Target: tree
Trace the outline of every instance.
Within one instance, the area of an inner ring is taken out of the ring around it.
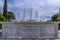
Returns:
[[[8,12],[7,7],[7,0],[4,0],[4,5],[3,12],[3,16],[7,19],[5,20],[10,21],[15,20],[15,14],[14,16],[13,12]]]
[[[58,14],[54,15],[50,18],[52,18],[52,21],[57,21],[58,15],[56,15]]]
[[[5,17],[3,16],[1,12],[0,13],[0,22],[4,22],[7,21]]]
[[[10,21],[15,20],[15,16],[13,12],[8,12],[7,17],[8,21]]]
[[[52,16],[52,21],[58,21],[56,22],[60,21],[60,13],[58,13]]]
[[[7,20],[6,19],[0,11],[0,22],[6,22]],[[0,29],[2,29],[2,23],[0,23]]]
[[[3,12],[3,16],[7,18],[7,0],[4,0],[4,5]]]
[[[56,14],[51,17],[52,19],[52,21],[60,21],[60,10],[59,8],[59,13]]]

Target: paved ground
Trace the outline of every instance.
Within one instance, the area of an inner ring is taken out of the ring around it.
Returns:
[[[58,33],[59,39],[54,39],[56,40],[60,40],[60,31],[58,31]],[[1,40],[2,33],[0,29],[0,40]]]
[[[59,39],[57,39],[55,40],[60,40],[60,35],[60,31],[58,31],[58,35]]]

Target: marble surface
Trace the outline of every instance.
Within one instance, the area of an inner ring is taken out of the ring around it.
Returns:
[[[58,36],[58,24],[56,23],[44,23],[34,22],[36,23],[32,22],[34,23],[27,22],[29,23],[26,23],[22,22],[24,23],[20,23],[16,22],[18,23],[3,23],[2,26],[2,38],[4,38],[7,40],[49,40],[49,39],[52,40],[54,40],[50,38],[57,38]],[[44,39],[44,38],[48,38],[48,39]],[[6,39],[6,38],[7,38],[8,39]]]
[[[58,36],[59,38],[57,39],[54,40],[60,40],[60,36],[60,31],[58,31]],[[2,40],[2,37],[1,39],[2,35],[2,32],[0,32],[0,40]]]
[[[60,30],[58,32],[58,36],[59,38],[57,39],[53,39],[56,40],[60,40]],[[2,37],[1,39],[2,35],[2,32],[0,32],[0,40],[2,40]]]

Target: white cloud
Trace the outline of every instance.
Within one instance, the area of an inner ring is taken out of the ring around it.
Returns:
[[[48,3],[49,4],[53,6],[57,6],[58,5],[59,7],[60,3],[60,0],[46,0]]]
[[[50,17],[58,12],[58,10],[60,7],[60,0],[24,0],[20,3],[21,0],[16,0],[18,1],[15,0],[15,7],[18,8],[26,7],[27,8],[31,8],[31,7],[35,9],[36,10],[38,10],[39,14],[39,16],[50,16]]]
[[[50,17],[58,12],[58,10],[60,7],[60,0],[14,0],[14,4],[8,3],[8,10],[11,10],[9,11],[13,10],[15,12],[15,16],[19,11],[23,14],[24,13],[20,11],[20,8],[24,8],[24,7],[28,9],[29,11],[31,7],[35,10],[33,12],[36,10],[38,11],[39,17],[42,16],[49,16]],[[3,5],[3,1],[1,0],[0,1],[0,7],[4,6]],[[29,16],[29,13],[28,14]],[[34,15],[35,14],[33,14],[33,15]]]

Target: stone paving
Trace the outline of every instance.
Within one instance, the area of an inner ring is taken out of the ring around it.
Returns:
[[[60,40],[60,35],[60,31],[58,31],[58,35],[59,39],[57,39],[55,40]]]
[[[54,39],[56,40],[60,40],[60,31],[58,31],[58,33],[59,39]],[[0,29],[0,40],[1,40],[2,33]]]

